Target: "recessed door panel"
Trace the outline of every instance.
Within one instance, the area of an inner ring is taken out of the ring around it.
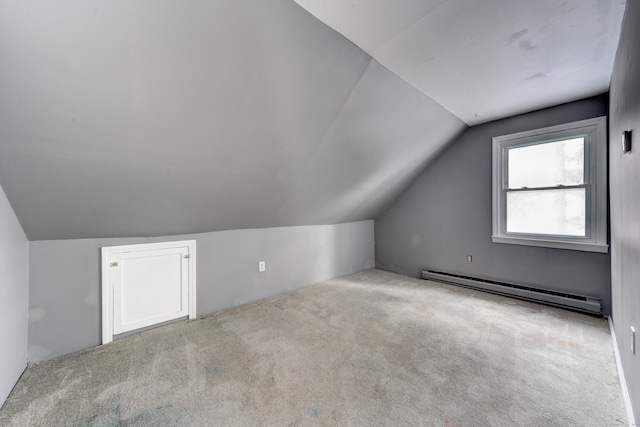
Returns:
[[[104,305],[105,312],[103,316],[103,322],[112,322],[112,334],[115,335],[175,319],[187,316],[194,317],[193,302],[190,298],[190,293],[193,269],[195,242],[188,245],[180,244],[186,242],[176,242],[174,248],[168,243],[103,248],[103,267],[106,271],[106,297],[112,296],[112,316],[109,316],[109,304]],[[109,342],[109,327],[103,330],[105,336],[103,342]]]

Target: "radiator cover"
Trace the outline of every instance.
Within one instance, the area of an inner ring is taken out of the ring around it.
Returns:
[[[597,315],[602,315],[602,305],[599,299],[582,295],[570,294],[535,288],[527,286],[508,283],[432,270],[426,269],[422,269],[422,279],[437,281],[457,285],[507,296],[541,303]]]

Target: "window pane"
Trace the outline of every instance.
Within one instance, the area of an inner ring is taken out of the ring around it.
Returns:
[[[514,233],[541,234],[550,235],[575,236],[585,237],[586,213],[586,191],[583,187],[578,189],[567,189],[511,192],[507,192],[507,233]]]
[[[531,188],[540,187],[554,187],[558,185],[579,185],[584,183],[584,137],[508,149],[508,188],[519,189],[525,187]]]

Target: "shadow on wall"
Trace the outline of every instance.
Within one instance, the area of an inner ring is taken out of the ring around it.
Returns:
[[[472,127],[440,154],[412,184],[380,215],[375,219],[376,265],[380,268],[418,278],[423,267],[451,273],[519,284],[555,291],[591,296],[602,299],[605,314],[610,313],[610,256],[606,254],[495,243],[491,241],[492,226],[492,137],[607,115],[607,97],[603,95],[489,123]],[[473,255],[473,262],[467,262],[466,255]]]

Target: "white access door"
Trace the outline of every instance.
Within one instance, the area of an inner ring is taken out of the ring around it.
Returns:
[[[195,241],[174,242],[110,247],[103,248],[103,343],[110,342],[115,335],[131,331],[186,316],[195,317]]]

